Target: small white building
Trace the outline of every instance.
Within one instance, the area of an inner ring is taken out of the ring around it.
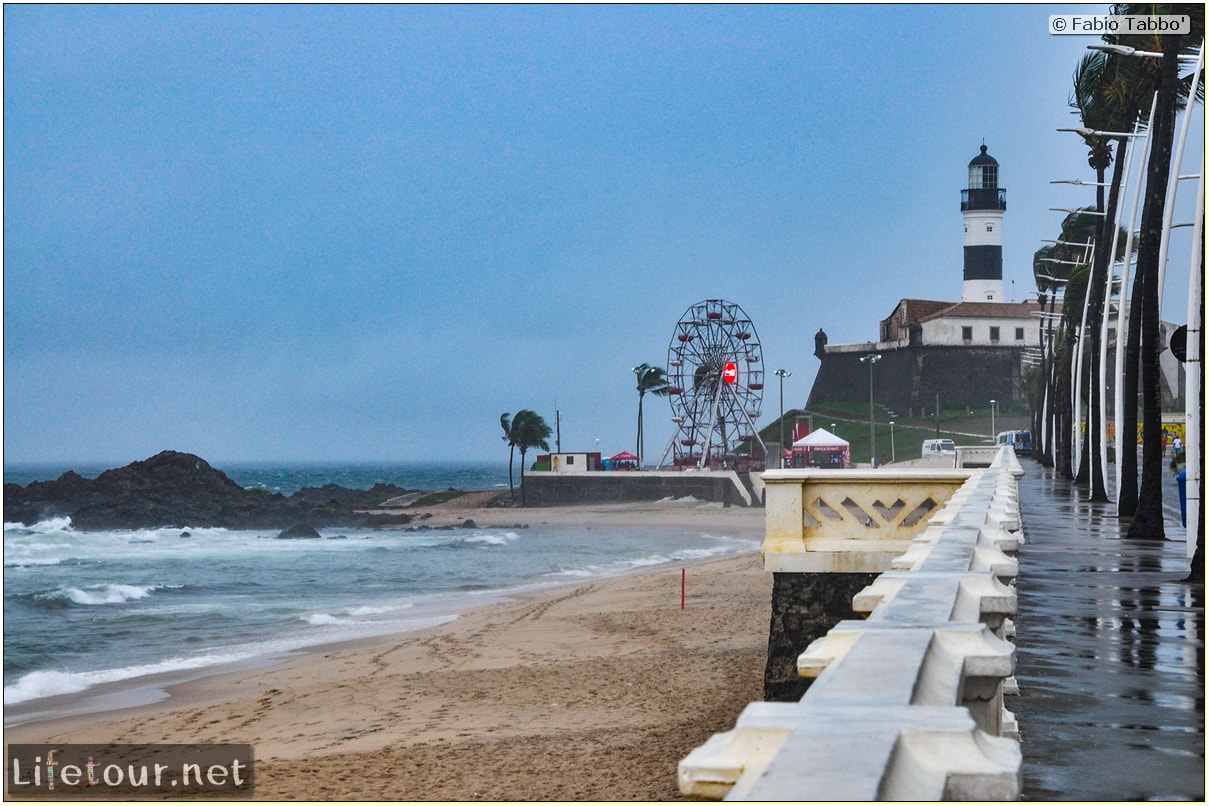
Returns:
[[[600,452],[568,452],[564,453],[549,453],[550,472],[573,473],[603,470]]]

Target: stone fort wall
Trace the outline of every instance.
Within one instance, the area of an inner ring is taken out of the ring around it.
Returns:
[[[869,403],[869,365],[860,363],[860,356],[875,352],[883,357],[873,368],[873,395],[875,403],[907,416],[918,415],[923,408],[933,412],[938,394],[943,407],[959,403],[986,407],[992,399],[1003,401],[1024,399],[1020,366],[1022,349],[1013,347],[918,346],[876,351],[872,343],[867,351],[824,351],[806,408],[841,402]]]

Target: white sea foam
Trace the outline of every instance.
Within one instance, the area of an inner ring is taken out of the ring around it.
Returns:
[[[331,625],[345,623],[340,619],[334,615],[323,613],[315,613],[302,618],[303,621],[310,625],[315,626]]]
[[[99,684],[122,681],[147,675],[188,670],[249,658],[249,654],[209,655],[187,658],[177,657],[157,663],[86,672],[42,671],[31,672],[18,679],[15,683],[4,688],[4,704],[8,706],[40,698],[80,692]]]
[[[545,576],[578,577],[612,576],[633,570],[681,562],[690,562],[724,556],[759,547],[758,542],[735,539],[728,539],[716,545],[706,548],[685,548],[666,554],[652,554],[634,558],[620,560],[610,563],[567,569],[557,568]]]
[[[12,685],[4,687],[4,702],[5,706],[43,697],[80,692],[92,685],[83,674],[54,671],[35,671],[25,675]]]
[[[513,532],[508,532],[501,535],[497,534],[490,534],[472,535],[464,538],[465,542],[470,543],[479,543],[491,545],[505,545],[516,540],[520,536]]]
[[[412,607],[412,603],[404,603],[404,604],[393,606],[364,606],[349,608],[347,612],[352,617],[382,614]]]
[[[4,531],[22,534],[45,534],[59,532],[72,531],[71,517],[60,517],[38,522],[29,526],[20,523],[4,522]]]
[[[36,566],[51,566],[60,564],[63,558],[51,557],[26,557],[6,556],[3,565],[14,568]]]
[[[110,583],[87,586],[83,588],[71,587],[57,591],[50,596],[66,598],[79,605],[96,605],[119,604],[142,599],[149,597],[153,592],[164,587],[159,585],[137,585],[115,584]]]

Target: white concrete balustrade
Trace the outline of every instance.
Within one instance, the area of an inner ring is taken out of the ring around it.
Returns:
[[[980,468],[949,471],[773,471],[765,474],[768,512],[763,554],[766,571],[822,573],[883,572],[853,599],[853,610],[867,618],[843,620],[799,654],[798,674],[814,680],[799,702],[753,703],[743,711],[732,730],[714,736],[679,763],[679,789],[688,796],[734,800],[1016,800],[1021,794],[1021,759],[1016,722],[1002,700],[1015,690],[1012,616],[1016,611],[1014,553],[1022,543],[1015,485],[1021,468],[1008,447],[972,454]]]

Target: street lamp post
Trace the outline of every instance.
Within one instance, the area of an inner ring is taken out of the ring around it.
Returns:
[[[894,429],[895,421],[889,421],[891,439],[892,451],[892,463],[896,462],[895,444],[894,433]]]
[[[991,434],[993,443],[996,438],[995,417],[996,402],[995,398],[990,400],[991,410],[991,421],[992,429]]]
[[[870,443],[871,467],[877,467],[876,456],[874,422],[874,397],[873,374],[873,366],[883,357],[879,354],[872,354],[860,357],[860,362],[869,364],[870,416]]]
[[[784,400],[783,389],[784,379],[791,376],[792,373],[784,369],[777,369],[775,372],[779,379],[780,389],[780,426],[779,431],[781,456],[779,458],[778,467],[784,467]]]

